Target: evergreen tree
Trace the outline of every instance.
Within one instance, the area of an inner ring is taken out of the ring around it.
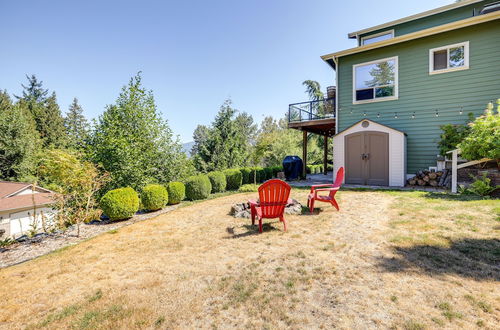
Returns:
[[[43,82],[38,80],[35,75],[27,76],[28,81],[28,85],[22,85],[23,89],[22,96],[16,96],[22,104],[22,107],[26,107],[31,114],[35,122],[36,128],[42,139],[44,147],[52,146],[59,147],[64,146],[66,139],[66,131],[64,127],[63,120],[57,101],[56,96],[54,91],[48,98],[47,96],[49,91],[43,88]]]
[[[106,188],[110,189],[129,186],[135,189],[140,189],[145,185],[153,182],[166,183],[172,180],[178,180],[189,173],[189,164],[178,140],[173,138],[173,134],[166,121],[162,119],[157,109],[152,92],[142,88],[140,72],[135,77],[131,78],[128,85],[124,86],[114,105],[109,105],[99,118],[91,137],[89,146],[90,156],[96,164],[101,164],[104,169],[111,174],[112,181]]]
[[[64,124],[66,128],[68,136],[68,145],[74,148],[81,148],[84,144],[88,136],[88,129],[89,125],[87,120],[83,114],[83,109],[79,104],[77,98],[74,98],[64,119]]]
[[[27,108],[23,108],[23,103],[12,104],[12,101],[6,91],[0,91],[0,178],[4,180],[24,180],[31,181],[35,171],[36,165],[36,156],[40,144],[38,132],[36,131],[34,122]]]
[[[238,167],[245,164],[248,158],[248,139],[244,136],[245,132],[242,128],[242,122],[249,120],[242,117],[238,121],[234,118],[237,112],[232,106],[231,100],[226,100],[220,109],[210,129],[208,137],[204,143],[198,146],[198,153],[195,159],[195,163],[199,171],[204,171],[221,170],[234,167]]]

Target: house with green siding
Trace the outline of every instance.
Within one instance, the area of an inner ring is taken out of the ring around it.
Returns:
[[[297,119],[297,106],[290,108],[290,127],[333,137],[333,159],[335,171],[342,166],[346,169],[345,183],[393,186],[403,186],[407,178],[420,170],[436,166],[442,124],[463,124],[467,122],[469,113],[478,116],[482,114],[487,103],[500,97],[500,1],[466,0],[401,19],[351,33],[347,36],[355,40],[356,47],[321,56],[335,70],[336,88],[330,96],[333,111],[325,115],[325,105],[309,105],[310,116],[299,113],[301,120]]]

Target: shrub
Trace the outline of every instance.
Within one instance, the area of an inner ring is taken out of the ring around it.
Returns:
[[[172,205],[173,204],[177,204],[181,202],[185,198],[186,190],[185,185],[181,182],[170,182],[167,187],[168,195],[168,204]]]
[[[250,168],[249,178],[249,182],[250,184],[259,183],[260,181],[258,168],[254,167],[255,168]]]
[[[328,172],[329,171],[333,171],[334,169],[334,168],[333,164],[328,164],[327,167]]]
[[[447,152],[456,149],[458,144],[463,141],[468,134],[470,130],[470,126],[462,124],[455,125],[453,124],[446,124],[439,127],[443,131],[440,136],[440,140],[438,144],[439,151],[441,156],[446,156]],[[472,112],[469,115],[469,123],[474,119]]]
[[[306,165],[306,173],[309,174],[313,174],[313,165]]]
[[[244,184],[246,185],[242,185],[238,190],[240,192],[257,192],[258,190],[259,185],[253,184]]]
[[[257,170],[258,182],[261,183],[265,181],[266,181],[266,173],[264,169],[264,168],[259,167]]]
[[[268,167],[264,168],[264,169],[266,180],[272,179],[273,177],[273,169],[271,167]]]
[[[476,180],[469,186],[468,191],[469,191],[474,194],[481,196],[487,196],[491,194],[498,186],[494,188],[491,184],[491,179],[488,178],[486,173],[485,172],[482,176],[474,178]]]
[[[227,183],[226,180],[226,176],[223,172],[219,171],[215,171],[207,174],[210,180],[212,188],[211,192],[213,193],[222,192],[226,190]]]
[[[242,174],[242,184],[248,184],[252,182],[250,177],[251,169],[249,168],[241,168],[240,171]]]
[[[283,170],[282,166],[274,166],[273,168],[272,166],[273,176],[274,177],[276,178],[278,173],[283,171]]]
[[[485,112],[485,114],[479,117],[473,122],[469,124],[470,128],[469,134],[464,139],[458,146],[461,150],[462,157],[463,157],[471,161],[484,158],[488,158],[497,160],[500,159],[500,98],[497,102],[498,106],[496,114],[492,103],[489,104]]]
[[[226,174],[227,189],[230,190],[237,190],[242,184],[242,173],[237,169],[228,169],[224,171],[225,176]]]
[[[168,191],[164,186],[156,184],[150,184],[145,186],[141,194],[142,207],[147,210],[152,211],[158,210],[162,208],[167,204],[168,200]]]
[[[139,199],[138,195],[134,189],[129,187],[125,188],[121,188],[108,191],[100,200],[100,206],[104,213],[106,215],[112,220],[119,220],[126,219],[131,217],[138,211],[139,207]]]
[[[186,198],[189,200],[195,200],[206,199],[210,194],[212,189],[211,185],[210,180],[207,175],[195,175],[197,176],[192,176],[187,179],[185,183],[186,193]]]

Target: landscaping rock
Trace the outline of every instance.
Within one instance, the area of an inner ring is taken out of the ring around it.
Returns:
[[[234,204],[231,207],[230,215],[236,218],[247,218],[247,219],[251,218],[251,213],[250,206],[248,202],[244,203],[240,203]],[[293,215],[302,214],[302,205],[296,200],[292,198],[292,203],[288,204],[285,209],[285,214]]]

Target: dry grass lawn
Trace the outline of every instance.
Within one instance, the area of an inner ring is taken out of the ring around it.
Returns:
[[[340,213],[324,203],[314,215],[287,216],[290,231],[283,233],[280,222],[273,221],[260,236],[248,220],[233,218],[227,214],[231,205],[256,194],[237,194],[193,204],[149,220],[109,232],[77,245],[19,265],[0,270],[1,294],[0,328],[28,328],[124,329],[135,328],[328,328],[359,329],[382,328],[408,329],[441,328],[498,328],[500,321],[500,204],[498,200],[474,201],[418,192],[340,191]],[[308,191],[293,189],[292,195],[304,204]]]

